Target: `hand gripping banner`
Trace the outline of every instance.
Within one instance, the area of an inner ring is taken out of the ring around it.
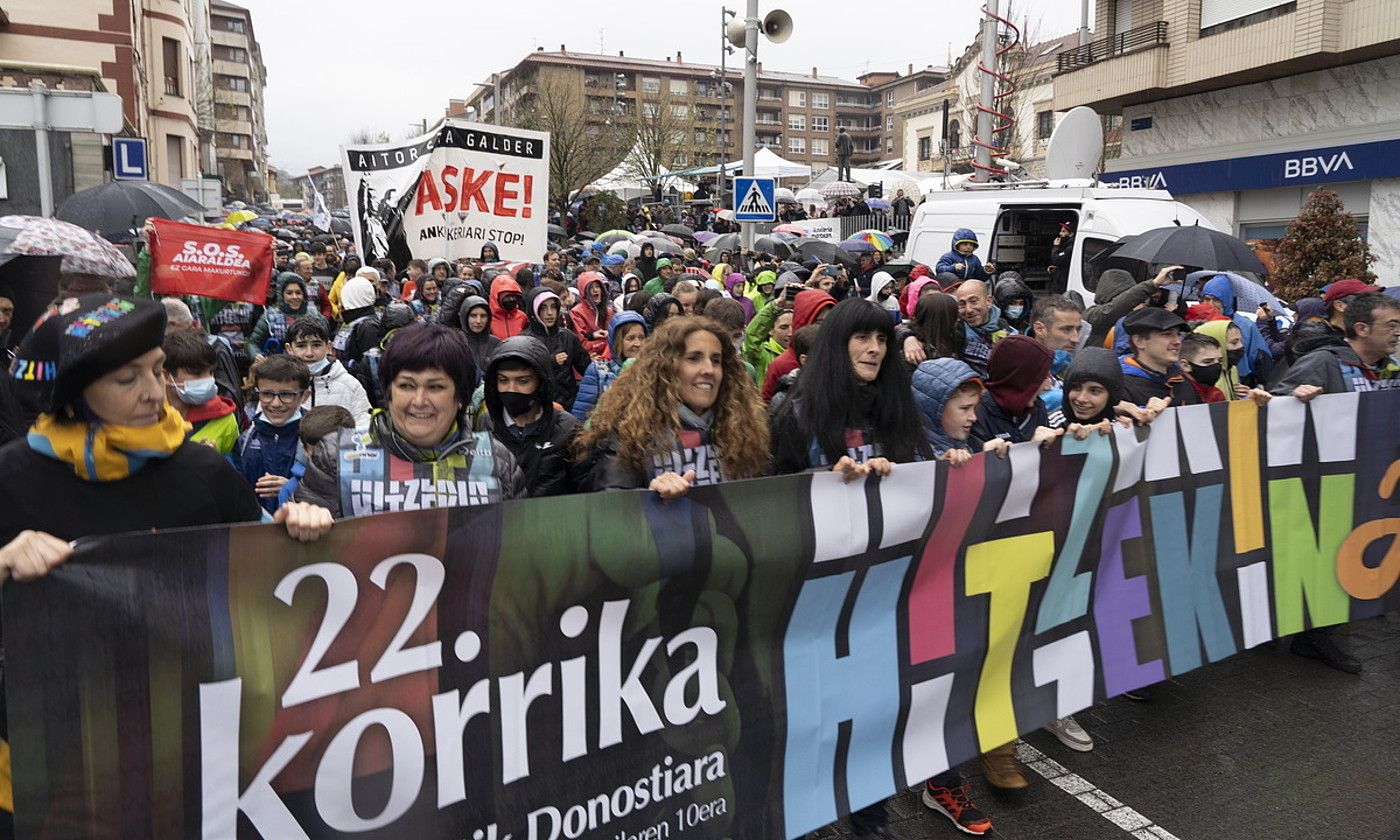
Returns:
[[[19,836],[275,838],[793,838],[1103,698],[1204,666],[1282,635],[1366,618],[1397,607],[1400,394],[1383,393],[1276,400],[1264,411],[1247,401],[1170,410],[1151,427],[1063,441],[1048,452],[1029,444],[952,469],[943,463],[899,465],[890,477],[846,485],[829,472],[701,487],[671,504],[643,491],[592,494],[342,521],[318,544],[292,543],[273,525],[194,530],[93,540],[44,581],[4,586],[5,663]]]

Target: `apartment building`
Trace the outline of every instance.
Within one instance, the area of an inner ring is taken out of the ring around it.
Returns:
[[[0,84],[23,88],[36,79],[55,89],[102,91],[122,96],[126,133],[148,139],[148,163],[152,179],[178,187],[182,178],[195,177],[200,169],[195,30],[189,6],[180,0],[147,0],[140,5],[118,0],[13,0],[5,3],[0,29]],[[67,136],[54,157],[56,200],[104,181],[103,137],[75,133]],[[8,160],[20,151],[6,144],[4,152]],[[25,202],[32,192],[13,198]],[[17,205],[6,205],[12,213],[21,210]]]
[[[329,210],[335,210],[348,207],[348,200],[342,168],[338,164],[328,167],[312,166],[305,175],[295,176],[285,180],[285,184],[289,185],[288,196],[299,197],[308,211],[314,208],[314,194],[313,187],[321,193]]]
[[[590,121],[600,133],[618,121],[641,116],[665,121],[682,128],[687,142],[677,144],[672,160],[664,163],[672,169],[709,165],[742,157],[743,68],[727,67],[722,77],[718,65],[688,62],[680,52],[664,60],[572,52],[563,44],[558,52],[539,49],[499,76],[501,116],[506,124],[515,121],[547,79],[567,78],[583,92]],[[835,165],[835,139],[838,128],[845,127],[854,140],[853,164],[859,166],[897,157],[904,141],[894,116],[893,102],[941,82],[942,70],[930,67],[917,72],[868,74],[856,81],[821,74],[816,67],[806,74],[770,70],[759,63],[756,128],[756,143],[817,171]],[[485,80],[468,99],[450,101],[448,115],[474,114],[485,123],[495,119],[497,80]]]
[[[247,9],[222,0],[212,0],[210,18],[216,158],[219,173],[229,197],[251,202],[265,200],[269,192],[267,184],[267,137],[263,97],[266,80],[266,71],[254,32],[251,14]]]
[[[1054,82],[1054,106],[1058,111],[1082,104],[1122,118],[1121,155],[1106,164],[1106,181],[1166,188],[1223,229],[1267,247],[1281,236],[1310,191],[1322,184],[1337,192],[1358,221],[1378,262],[1373,268],[1384,283],[1400,283],[1400,40],[1400,4],[1392,0],[1096,0],[1096,32],[1112,34],[1060,55]]]

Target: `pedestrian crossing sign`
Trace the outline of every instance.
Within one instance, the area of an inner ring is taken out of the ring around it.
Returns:
[[[735,207],[735,221],[744,222],[770,222],[776,220],[775,199],[775,178],[736,177],[734,195],[737,200]]]

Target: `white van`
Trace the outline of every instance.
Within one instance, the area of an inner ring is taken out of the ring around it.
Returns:
[[[978,235],[978,255],[984,262],[995,261],[997,273],[1012,270],[1019,272],[1032,290],[1040,291],[1048,287],[1050,254],[1061,223],[1070,220],[1076,233],[1067,291],[1076,291],[1090,304],[1098,277],[1089,264],[1092,259],[1122,237],[1176,224],[1215,227],[1192,208],[1174,200],[1167,191],[1100,187],[1086,180],[1069,182],[1039,182],[978,185],[956,190],[930,192],[915,214],[904,253],[915,261],[933,267],[941,256],[950,250],[955,230],[968,227]]]

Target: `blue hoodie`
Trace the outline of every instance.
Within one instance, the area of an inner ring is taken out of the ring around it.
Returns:
[[[962,227],[953,234],[950,252],[940,257],[935,267],[935,274],[952,274],[962,280],[977,279],[990,282],[991,278],[976,253],[964,255],[958,252],[957,247],[961,242],[969,242],[976,246],[979,242],[974,231]],[[955,270],[953,266],[960,263],[964,265],[963,271]]]
[[[650,326],[640,313],[629,310],[622,310],[613,315],[608,324],[608,345],[613,359],[592,362],[579,382],[578,391],[571,412],[578,420],[586,420],[606,389],[613,383],[621,372],[625,363],[618,360],[620,353],[618,337],[622,327],[631,323],[641,324],[645,334],[650,334]]]
[[[942,414],[951,396],[957,388],[967,381],[978,379],[976,372],[964,362],[951,358],[939,358],[926,361],[917,366],[912,375],[912,391],[926,438],[938,456],[954,449],[975,451],[971,440],[951,438],[944,430],[942,423]]]
[[[297,414],[282,426],[276,426],[266,420],[261,410],[255,413],[253,426],[242,433],[231,456],[234,464],[251,487],[266,473],[291,478],[301,447],[299,436],[299,428],[302,412],[299,408]],[[279,503],[277,497],[267,498],[259,497],[259,503],[269,513],[275,513]]]
[[[1254,320],[1236,310],[1236,295],[1232,281],[1226,274],[1218,274],[1204,284],[1200,293],[1218,298],[1222,302],[1223,312],[1240,328],[1243,341],[1243,354],[1236,367],[1241,380],[1259,371],[1260,353],[1272,360],[1268,344]],[[1233,398],[1233,394],[1226,397]]]

